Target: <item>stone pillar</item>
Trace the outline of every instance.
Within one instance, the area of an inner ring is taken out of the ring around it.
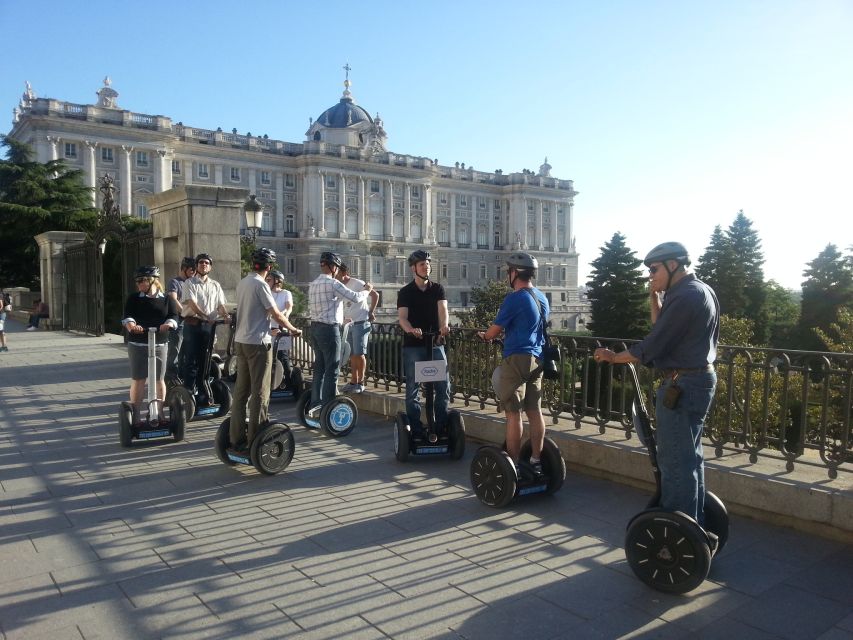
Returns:
[[[171,189],[173,184],[171,166],[171,162],[172,156],[166,149],[159,149],[155,151],[155,192],[162,192]]]
[[[283,186],[284,182],[284,175],[280,172],[275,172],[274,176],[275,186],[275,235],[281,237],[284,230],[284,190]]]
[[[214,167],[214,184],[219,186],[223,185],[223,166],[220,164],[216,164]]]
[[[544,244],[543,239],[543,203],[541,199],[537,199],[535,204],[536,218],[536,237],[533,244],[539,252],[544,249],[543,244]]]
[[[560,204],[557,200],[551,203],[550,207],[552,211],[551,217],[550,236],[550,244],[552,251],[557,252],[559,251],[558,235],[558,212]]]
[[[243,188],[190,185],[147,196],[146,201],[153,224],[154,244],[154,262],[162,267],[167,274],[176,272],[182,256],[209,253],[215,257],[211,276],[221,284],[231,308],[235,300],[236,286],[241,276],[240,249],[240,222],[243,216],[243,206],[250,192]]]
[[[64,279],[65,267],[64,251],[67,247],[80,244],[86,240],[86,234],[82,232],[58,231],[50,231],[34,236],[39,248],[39,256],[41,283],[41,293],[40,298],[49,305],[50,318],[45,321],[50,328],[57,329],[63,327],[63,322],[65,303],[65,284]]]
[[[358,214],[358,229],[359,239],[363,240],[366,238],[367,230],[367,217],[365,191],[365,179],[359,176],[358,181],[358,194],[357,198]]]
[[[123,153],[119,154],[120,174],[120,206],[122,215],[133,215],[136,213],[132,209],[132,194],[131,171],[131,158],[134,148],[129,145],[122,145],[121,149]]]
[[[411,231],[411,183],[407,182],[405,183],[404,202],[404,238],[405,242],[412,242]]]
[[[346,177],[341,171],[338,175],[338,237],[347,237],[346,232]]]
[[[96,172],[96,161],[95,154],[98,143],[88,140],[84,140],[85,155],[84,156],[84,170],[87,188],[88,186],[91,191],[90,195],[92,207],[97,207]]]
[[[388,178],[385,182],[385,200],[384,198],[385,209],[384,240],[393,240],[393,182]]]
[[[486,208],[488,212],[487,243],[488,248],[495,249],[494,236],[494,220],[495,214],[493,208],[493,199],[488,199]]]
[[[318,172],[319,180],[319,191],[318,195],[319,199],[319,228],[318,237],[325,237],[327,232],[325,226],[325,173],[321,171]]]
[[[565,230],[564,248],[572,253],[573,247],[573,242],[574,238],[573,233],[573,202],[567,201],[565,206],[566,210],[565,221],[566,219]]]
[[[61,138],[54,136],[46,136],[46,139],[49,145],[50,160],[56,160],[59,158],[58,145],[61,141]]]
[[[450,247],[454,248],[457,247],[456,211],[457,195],[456,193],[451,193],[450,208],[450,216],[449,233]]]
[[[425,186],[425,192],[424,203],[426,210],[426,216],[428,223],[426,232],[429,244],[436,244],[437,224],[436,217],[437,205],[436,201],[437,195],[431,184]]]

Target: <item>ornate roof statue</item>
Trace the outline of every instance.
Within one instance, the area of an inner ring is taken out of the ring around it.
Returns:
[[[550,173],[552,166],[548,162],[547,156],[546,156],[543,164],[539,168],[539,176],[546,177],[550,177]]]
[[[98,98],[97,106],[114,109],[119,108],[116,101],[119,94],[115,90],[111,88],[111,80],[108,76],[104,78],[104,85],[96,94]]]

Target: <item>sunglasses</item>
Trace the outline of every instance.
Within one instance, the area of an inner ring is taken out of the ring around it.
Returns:
[[[651,266],[648,268],[650,275],[655,275],[662,265],[654,265],[656,266]]]
[[[136,278],[135,281],[138,284],[144,283],[148,283],[150,279],[146,278]]]

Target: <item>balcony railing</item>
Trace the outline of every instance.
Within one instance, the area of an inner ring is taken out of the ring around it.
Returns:
[[[793,470],[795,463],[824,466],[830,478],[836,478],[839,468],[853,472],[853,437],[850,432],[853,409],[853,354],[807,352],[720,346],[716,364],[718,387],[705,427],[705,437],[718,458],[726,451],[745,454],[753,464],[760,456],[785,460],[788,470]],[[617,429],[630,438],[633,428],[630,413],[634,393],[623,366],[594,363],[591,355],[600,345],[622,351],[635,341],[588,337],[554,336],[563,353],[561,379],[543,382],[543,412],[555,425],[560,418],[577,424],[582,421],[596,423],[601,433]],[[502,360],[497,345],[480,342],[473,329],[454,329],[448,338],[447,347],[453,401],[481,408],[498,405],[491,387],[491,373]],[[367,383],[380,390],[402,392],[404,388],[401,354],[402,336],[397,325],[375,323],[368,347]],[[309,373],[313,367],[306,340],[294,340],[293,360]],[[650,368],[638,367],[650,407],[654,408],[655,373]],[[298,319],[304,327],[309,321]]]

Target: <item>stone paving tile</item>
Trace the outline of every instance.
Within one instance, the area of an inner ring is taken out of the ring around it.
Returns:
[[[523,597],[502,602],[491,602],[489,606],[478,613],[455,625],[452,629],[466,638],[490,638],[496,640],[508,640],[516,638],[535,638],[545,640],[556,638],[570,628],[573,633],[572,637],[584,637],[576,632],[576,628],[583,628],[584,623],[583,619],[550,603],[530,595]]]
[[[463,593],[456,589],[448,587],[439,591],[419,594],[415,597],[408,597],[400,602],[396,602],[391,605],[366,612],[363,617],[389,637],[401,640],[440,637],[455,637],[454,627],[461,626],[464,622],[487,608],[482,602]]]
[[[803,590],[845,604],[853,610],[853,546],[846,546],[797,573],[789,578],[785,583]]]

